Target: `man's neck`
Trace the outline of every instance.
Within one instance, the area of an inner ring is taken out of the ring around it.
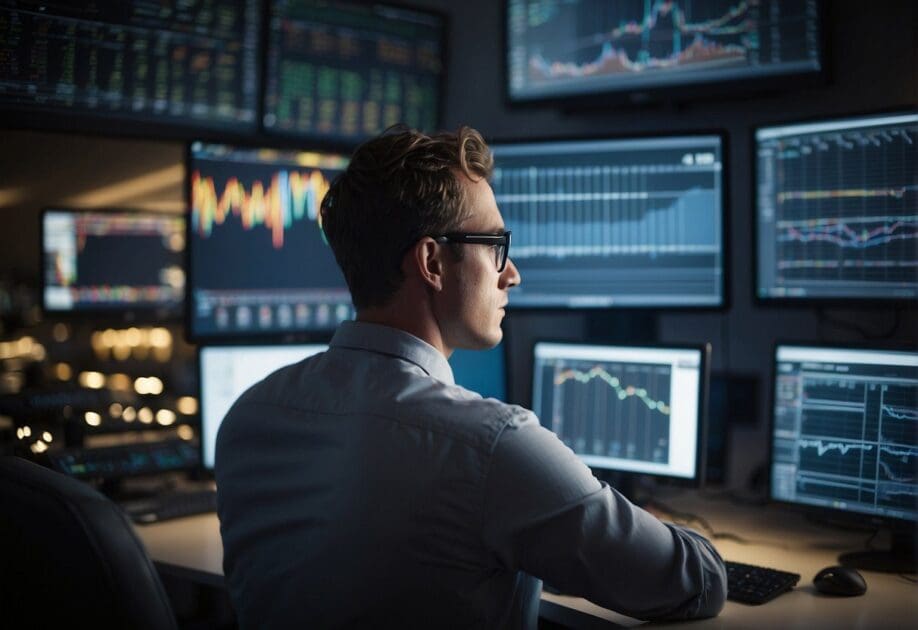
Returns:
[[[426,342],[438,350],[448,359],[454,349],[446,347],[435,319],[428,310],[426,302],[419,300],[409,307],[409,300],[397,297],[390,302],[383,306],[365,308],[358,311],[356,321],[384,325],[404,331]]]

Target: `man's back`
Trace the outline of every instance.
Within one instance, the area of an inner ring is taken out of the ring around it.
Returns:
[[[481,487],[489,450],[501,427],[498,421],[482,422],[476,413],[463,414],[456,407],[494,404],[428,376],[415,364],[386,355],[339,347],[285,369],[249,391],[228,415],[219,436],[217,467],[220,512],[230,589],[244,592],[253,609],[242,612],[244,620],[261,627],[309,622],[316,625],[358,623],[362,619],[416,618],[428,606],[438,619],[447,609],[456,625],[495,624],[501,611],[488,609],[494,593],[512,596],[513,574],[487,575],[480,538]]]
[[[586,586],[611,594],[597,598],[612,605],[641,596],[629,593],[628,554],[635,553],[634,564],[661,567],[647,579],[671,590],[618,608],[651,616],[713,614],[722,604],[722,595],[701,593],[710,587],[711,561],[689,536],[679,535],[679,558],[673,559],[673,531],[609,494],[528,411],[477,396],[454,385],[444,357],[413,336],[380,326],[350,323],[338,331],[329,351],[282,370],[249,390],[229,412],[218,437],[216,472],[227,581],[243,627],[375,625],[416,626],[497,627],[507,623],[517,570],[551,574],[554,584],[577,588],[591,571],[582,555],[610,555],[597,560],[611,575]],[[617,539],[629,547],[623,554],[602,549]],[[604,540],[582,542],[595,529]],[[515,471],[535,479],[517,478]]]

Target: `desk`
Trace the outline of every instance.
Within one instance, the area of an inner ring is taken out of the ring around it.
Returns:
[[[863,572],[869,588],[865,596],[850,598],[827,597],[815,592],[810,581],[819,569],[835,564],[839,552],[861,548],[868,537],[865,533],[841,531],[814,525],[799,515],[776,506],[762,507],[738,506],[729,502],[700,498],[692,492],[663,501],[676,510],[695,513],[704,517],[716,532],[727,532],[744,538],[748,545],[726,538],[714,538],[715,546],[726,559],[777,568],[800,573],[802,577],[796,589],[762,606],[748,606],[728,601],[719,617],[691,623],[692,628],[846,628],[918,628],[918,586],[897,575]],[[222,550],[217,517],[209,514],[135,528],[160,571],[215,586],[223,585]],[[542,593],[541,617],[577,628],[631,627],[642,623],[599,607],[581,598]],[[654,627],[688,627],[684,624],[654,623]]]

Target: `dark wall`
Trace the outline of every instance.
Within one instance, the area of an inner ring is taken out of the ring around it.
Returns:
[[[508,323],[512,397],[524,402],[528,396],[528,351],[536,337],[635,339],[657,336],[661,341],[712,342],[714,370],[749,374],[759,379],[760,394],[749,424],[738,423],[731,438],[730,482],[742,484],[765,459],[770,358],[775,340],[849,342],[881,337],[914,348],[916,341],[916,308],[894,309],[884,306],[836,309],[765,307],[753,303],[751,267],[753,198],[750,137],[753,126],[797,117],[857,113],[918,104],[918,51],[915,44],[916,4],[907,0],[864,2],[856,0],[828,1],[829,83],[805,89],[749,96],[636,106],[612,106],[577,112],[546,107],[510,108],[503,101],[502,2],[495,0],[409,0],[416,5],[438,9],[450,16],[450,35],[445,127],[470,123],[490,138],[534,138],[563,135],[596,136],[722,128],[728,136],[729,220],[730,258],[727,265],[731,305],[723,311],[690,313],[512,314]],[[182,209],[182,144],[172,141],[0,130],[0,280],[11,274],[38,283],[38,210],[47,205],[115,205],[178,212]],[[126,180],[134,183],[126,189],[117,186]]]

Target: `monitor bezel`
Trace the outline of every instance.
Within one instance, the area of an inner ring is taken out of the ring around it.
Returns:
[[[848,307],[887,308],[897,306],[907,306],[915,303],[916,298],[902,297],[848,296],[775,296],[759,295],[759,274],[762,267],[760,254],[759,229],[760,204],[758,192],[759,186],[758,131],[792,125],[854,121],[887,116],[918,114],[918,108],[908,105],[849,113],[837,113],[791,118],[781,118],[758,123],[750,128],[748,136],[749,144],[749,167],[752,174],[750,191],[751,197],[752,218],[750,228],[752,243],[752,262],[750,266],[752,299],[755,306],[768,308],[775,307]]]
[[[275,338],[268,340],[262,338],[255,341],[224,343],[209,343],[197,346],[195,350],[195,362],[196,388],[195,392],[198,402],[198,434],[199,472],[212,479],[215,468],[206,466],[204,457],[205,439],[204,403],[203,392],[203,353],[209,349],[258,348],[271,348],[286,347],[298,345],[305,346],[326,346],[323,352],[328,350],[329,342],[290,342]],[[300,361],[313,356],[319,353],[301,357]],[[217,437],[215,434],[213,438],[215,442]],[[267,377],[270,373],[263,375]]]
[[[720,302],[716,304],[627,304],[566,306],[562,305],[514,305],[512,299],[507,308],[508,314],[513,312],[552,313],[560,314],[581,311],[592,312],[617,311],[657,313],[661,311],[673,312],[723,312],[729,310],[732,304],[731,284],[732,278],[730,259],[731,251],[729,232],[731,225],[729,201],[731,197],[729,172],[730,168],[729,134],[722,128],[701,128],[703,129],[658,131],[632,134],[627,133],[596,135],[571,134],[534,137],[497,137],[488,139],[488,145],[516,145],[554,143],[601,143],[611,141],[635,141],[684,138],[717,137],[720,143],[721,160],[720,213],[721,251]],[[513,259],[512,244],[509,258]]]
[[[3,127],[10,129],[87,135],[141,140],[162,139],[182,141],[191,138],[210,138],[214,143],[229,138],[235,140],[255,137],[260,133],[261,97],[261,87],[265,41],[265,23],[264,0],[254,0],[255,9],[261,23],[257,31],[255,67],[256,76],[255,119],[247,123],[229,121],[209,125],[206,119],[194,120],[170,119],[162,122],[154,115],[144,118],[135,117],[128,113],[97,111],[81,108],[69,109],[65,106],[40,107],[32,103],[25,104],[0,103],[0,112],[4,117]]]
[[[39,213],[39,240],[38,257],[40,305],[44,317],[69,321],[90,318],[98,322],[142,323],[159,322],[173,323],[181,322],[184,316],[184,304],[187,300],[187,292],[188,284],[187,267],[183,269],[186,273],[184,295],[174,306],[110,307],[93,307],[77,309],[49,309],[46,300],[45,238],[46,234],[45,219],[48,214],[90,215],[88,214],[130,215],[159,218],[163,217],[180,218],[185,224],[186,245],[180,257],[184,263],[187,255],[187,216],[183,213],[179,213],[115,207],[91,208],[79,208],[64,205],[43,207]]]
[[[588,466],[595,476],[603,478],[613,475],[629,480],[649,477],[682,487],[697,488],[703,487],[705,480],[707,449],[708,400],[709,396],[712,348],[710,343],[670,343],[664,342],[627,344],[619,343],[596,343],[585,341],[558,340],[546,338],[541,338],[533,341],[530,353],[531,363],[530,380],[532,384],[528,407],[533,410],[535,393],[536,357],[536,347],[542,343],[573,347],[589,347],[635,349],[679,350],[697,351],[700,355],[699,372],[698,426],[696,428],[696,458],[693,477],[689,477]],[[542,417],[537,417],[541,426],[551,431],[543,422]]]
[[[685,103],[693,101],[709,101],[717,99],[742,99],[757,93],[787,92],[792,90],[829,84],[832,76],[830,64],[830,27],[831,11],[827,0],[817,0],[817,19],[819,23],[819,69],[758,77],[669,83],[638,89],[626,87],[570,94],[550,94],[539,97],[515,97],[511,94],[509,52],[510,48],[509,17],[509,0],[504,0],[502,4],[501,37],[501,78],[503,102],[506,107],[516,109],[552,106],[574,111],[607,109],[611,106],[622,108],[638,108],[654,103]]]
[[[768,425],[766,458],[766,499],[776,505],[815,517],[826,517],[843,522],[885,526],[897,529],[904,527],[915,527],[918,521],[852,510],[845,510],[828,506],[821,506],[775,498],[772,477],[772,467],[774,454],[775,404],[777,397],[777,381],[778,349],[782,347],[828,349],[863,351],[915,353],[917,348],[908,348],[904,344],[892,342],[883,343],[873,342],[868,343],[848,342],[841,344],[837,343],[794,341],[781,339],[775,341],[772,351],[770,375],[771,379],[770,394],[768,400]]]
[[[285,152],[313,152],[325,154],[333,154],[350,159],[350,153],[343,150],[334,151],[326,149],[267,144],[255,141],[250,141],[241,143],[215,142],[203,139],[196,139],[186,143],[184,147],[184,171],[183,196],[185,205],[186,231],[185,265],[186,279],[185,299],[182,314],[185,322],[184,333],[186,341],[192,344],[221,345],[267,345],[273,342],[291,344],[328,343],[338,325],[318,330],[271,330],[263,332],[235,333],[204,335],[195,332],[193,325],[194,305],[192,280],[194,265],[192,254],[192,240],[194,236],[194,227],[191,220],[192,202],[192,173],[193,147],[196,142],[226,147],[231,149],[274,150]]]
[[[261,48],[261,66],[258,120],[258,129],[268,142],[285,141],[291,143],[308,143],[312,146],[339,147],[346,147],[349,153],[357,146],[378,134],[356,137],[352,139],[293,131],[280,131],[268,128],[263,124],[266,107],[269,51],[273,40],[270,35],[270,23],[272,7],[279,0],[262,0],[264,35]],[[377,5],[436,17],[442,23],[440,36],[442,69],[438,82],[438,102],[436,112],[436,129],[425,130],[429,134],[439,130],[443,124],[447,96],[451,25],[449,16],[445,11],[434,8],[388,0],[381,2],[369,3],[365,0],[347,0],[346,4],[361,6]]]

